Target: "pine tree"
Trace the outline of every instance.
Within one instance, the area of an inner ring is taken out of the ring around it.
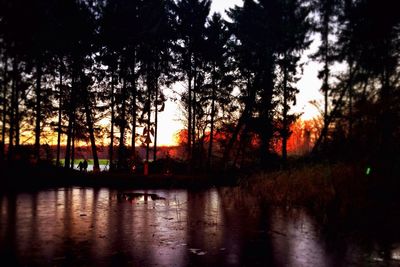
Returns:
[[[262,1],[256,2],[251,0],[247,0],[242,7],[236,7],[231,10],[229,14],[233,22],[230,26],[236,40],[234,51],[238,70],[240,74],[239,79],[242,79],[244,86],[241,94],[244,107],[237,124],[224,153],[225,163],[242,128],[256,132],[260,138],[259,154],[261,162],[265,165],[271,153],[271,141],[273,134],[273,112],[275,105],[273,100],[274,92],[275,69],[276,59],[278,24],[278,17],[276,13],[278,9],[278,1]]]
[[[318,77],[323,80],[321,90],[324,95],[324,114],[323,112],[324,124],[323,129],[313,149],[315,151],[319,149],[322,142],[326,139],[330,122],[329,119],[329,103],[330,85],[331,71],[330,69],[335,60],[335,44],[331,41],[330,37],[335,34],[334,29],[335,30],[334,24],[337,18],[338,13],[338,0],[325,0],[319,1],[315,0],[313,4],[315,10],[318,18],[315,23],[315,28],[321,37],[321,44],[318,51],[313,55],[313,59],[317,60],[323,64],[323,69],[319,73]]]
[[[210,11],[211,1],[209,0],[181,0],[172,7],[173,13],[175,17],[175,30],[178,34],[178,43],[177,52],[179,56],[178,62],[179,66],[187,80],[187,85],[188,89],[186,102],[186,106],[188,113],[187,133],[188,135],[188,159],[192,158],[195,130],[195,122],[194,124],[196,113],[195,109],[196,101],[196,90],[198,86],[197,73],[200,62],[199,58],[201,55],[201,48],[204,43],[204,36],[206,20]]]
[[[296,104],[296,95],[299,91],[295,85],[298,80],[296,76],[298,69],[298,64],[302,52],[310,45],[307,36],[311,28],[310,22],[308,18],[310,10],[306,5],[306,1],[294,0],[287,0],[282,2],[281,0],[279,24],[279,38],[277,52],[279,59],[277,63],[281,74],[281,80],[277,86],[281,89],[277,91],[282,99],[282,118],[280,130],[280,135],[282,138],[282,158],[284,163],[287,158],[287,141],[290,135],[290,125],[295,121],[296,116],[292,114],[289,114],[290,104]]]
[[[233,84],[233,79],[230,73],[228,42],[230,37],[230,34],[227,27],[226,22],[222,19],[220,14],[216,13],[208,20],[206,31],[206,44],[205,59],[208,64],[207,68],[211,77],[208,82],[208,88],[210,89],[206,94],[206,99],[211,100],[210,107],[210,115],[209,141],[207,161],[208,168],[210,168],[212,163],[212,155],[214,139],[216,119],[219,112],[218,107],[224,105],[224,101],[229,100],[229,96],[232,90]]]

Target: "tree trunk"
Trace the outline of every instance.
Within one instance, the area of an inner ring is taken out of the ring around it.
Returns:
[[[196,89],[197,85],[196,78],[196,74],[194,77],[194,88],[193,93],[192,112],[192,154],[192,160],[195,156],[196,157],[195,151],[196,147]]]
[[[288,117],[288,94],[287,90],[288,70],[286,54],[285,54],[284,58],[283,67],[284,71],[283,76],[283,110],[282,141],[282,158],[283,164],[285,164],[287,160],[287,142],[289,130],[288,120],[287,115]]]
[[[38,59],[38,61],[36,65],[36,111],[35,132],[35,142],[34,149],[35,157],[38,161],[40,158],[40,135],[41,125],[40,127],[41,121],[41,91],[42,67],[40,59]]]
[[[18,79],[16,84],[15,101],[15,148],[18,149],[20,145],[20,114],[19,105],[20,93]]]
[[[20,112],[19,108],[20,94],[20,87],[19,89],[20,83],[20,77],[17,72],[16,74],[15,87],[15,97],[14,101],[15,101],[14,109],[15,109],[14,113],[15,137],[15,147],[18,151],[18,149],[20,145]]]
[[[75,159],[75,147],[76,131],[76,120],[73,124],[72,137],[72,141],[71,156],[71,160],[70,169],[74,169]],[[76,116],[75,114],[74,116]]]
[[[197,65],[197,61],[195,58],[193,68],[194,68],[193,87],[194,90],[193,90],[192,115],[192,158],[198,156],[196,157],[200,156],[195,154],[196,146],[196,127],[196,111],[197,113],[196,106],[196,101],[197,103],[196,95],[198,91],[198,80]]]
[[[381,159],[387,162],[395,162],[393,156],[396,152],[393,145],[395,143],[393,139],[394,134],[396,130],[396,116],[392,108],[394,105],[398,105],[398,103],[392,100],[394,99],[392,92],[394,91],[391,85],[390,79],[391,73],[389,56],[385,55],[382,60],[382,64],[383,66],[381,74],[381,81],[380,79],[381,87],[379,93],[380,110],[378,114],[378,120],[377,124],[379,131],[378,138],[379,152]],[[382,40],[385,48],[385,51],[389,51],[389,41],[385,39],[386,40]]]
[[[73,70],[72,79],[72,83],[70,95],[69,111],[68,118],[67,139],[64,167],[66,168],[70,168],[71,148],[72,135],[74,124],[73,126],[75,119],[75,85],[76,87],[75,80],[75,70]]]
[[[60,65],[59,76],[59,98],[58,117],[58,121],[57,128],[58,126],[57,145],[57,150],[56,165],[59,166],[60,164],[60,159],[61,141],[61,130],[62,112],[62,89],[63,83],[62,70]]]
[[[213,69],[212,84],[212,96],[211,111],[210,130],[209,144],[208,153],[208,164],[207,162],[208,168],[211,168],[212,162],[212,152],[214,133],[214,127],[215,107],[216,89],[215,74],[216,70],[215,69],[215,64]]]
[[[16,59],[14,56],[13,63],[12,77],[11,98],[11,102],[9,120],[10,122],[9,135],[8,159],[10,160],[13,159],[14,145],[15,115],[16,97],[16,91],[17,69],[17,64]]]
[[[324,125],[320,135],[315,143],[313,148],[312,150],[312,154],[315,154],[318,150],[323,141],[325,136],[327,135],[328,129],[329,126],[336,114],[340,106],[347,91],[348,87],[346,86],[345,86],[342,91],[336,104],[333,108],[331,112],[327,118],[327,120],[326,125],[324,122]]]
[[[225,162],[225,167],[227,167],[228,166],[230,153],[232,149],[234,144],[236,141],[241,129],[245,123],[247,123],[249,119],[255,103],[255,97],[256,93],[254,88],[253,87],[248,80],[249,94],[246,101],[245,108],[239,119],[239,120],[229,141],[225,149],[223,158],[223,162]]]
[[[271,139],[273,135],[273,130],[271,114],[272,108],[273,83],[273,64],[269,64],[263,76],[262,81],[263,82],[261,100],[263,104],[263,108],[260,114],[261,127],[260,134],[261,138],[260,153],[260,157],[262,166],[266,167],[267,166],[270,154]]]
[[[91,110],[89,104],[89,99],[88,88],[84,88],[84,102],[86,118],[88,128],[89,132],[91,145],[93,160],[94,161],[93,172],[98,172],[100,171],[98,155],[97,154],[97,147],[96,147],[94,131],[92,116]]]
[[[110,133],[110,137],[109,156],[109,163],[110,169],[111,171],[114,167],[113,161],[114,161],[113,157],[114,151],[114,129],[115,113],[115,109],[114,82],[114,69],[112,69],[111,76],[111,118]]]
[[[349,82],[348,86],[349,104],[349,114],[348,118],[349,122],[348,134],[349,140],[352,140],[353,132],[353,64],[351,59],[349,62]]]
[[[133,57],[131,69],[131,76],[132,96],[132,138],[131,142],[132,154],[132,158],[135,162],[136,160],[136,133],[137,113],[137,108],[136,104],[137,98],[136,77],[135,69],[136,65],[136,51],[133,52]]]
[[[5,138],[6,130],[7,102],[7,82],[8,76],[7,78],[8,58],[6,54],[7,53],[4,53],[3,60],[4,69],[3,76],[3,104],[2,123],[2,131],[1,135],[2,135],[1,149],[0,154],[1,152],[1,160],[5,160]]]
[[[192,84],[191,69],[191,65],[188,74],[188,121],[187,138],[187,142],[188,142],[187,146],[188,152],[188,156],[187,160],[190,161],[192,156],[191,136],[192,126],[192,100],[191,102],[192,96]]]
[[[153,157],[153,161],[155,162],[157,158],[157,136],[158,130],[157,132],[158,124],[158,80],[155,84],[155,119],[154,136],[154,146]]]
[[[325,127],[328,128],[325,125],[328,125],[328,93],[329,89],[328,80],[328,69],[327,71],[326,69],[325,73],[323,85],[324,86],[324,129]],[[327,132],[325,132],[323,136],[322,136],[325,141]],[[326,68],[327,69],[327,65]]]
[[[329,125],[328,116],[328,104],[329,82],[329,74],[330,76],[329,64],[329,15],[325,14],[324,19],[324,30],[322,38],[323,38],[324,54],[324,79],[323,83],[324,99],[324,129],[326,129],[323,133],[322,137],[322,141],[326,140],[326,136],[328,131],[328,123]]]
[[[126,167],[126,160],[124,151],[125,149],[125,138],[126,118],[126,82],[125,78],[123,78],[122,97],[121,111],[120,132],[120,139],[118,155],[118,163],[119,167],[123,167],[122,166]]]
[[[67,132],[67,142],[65,152],[65,156],[64,167],[67,169],[71,168],[70,167],[71,149],[72,134],[73,124],[73,116],[70,112],[69,117]],[[72,107],[69,108],[72,109]]]
[[[149,76],[149,73],[147,73],[147,88],[148,92],[147,107],[148,108],[147,113],[147,132],[148,138],[146,138],[146,140],[150,138],[151,118],[151,96],[152,82],[153,82]],[[146,162],[150,161],[149,160],[149,157],[150,143],[151,142],[147,141],[146,148]]]

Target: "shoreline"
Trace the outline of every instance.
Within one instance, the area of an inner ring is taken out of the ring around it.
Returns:
[[[82,172],[75,170],[66,169],[54,166],[45,165],[41,166],[28,166],[30,165],[18,166],[13,165],[11,166],[1,166],[0,170],[1,176],[0,184],[1,184],[0,192],[40,190],[47,188],[75,186],[91,187],[95,188],[99,187],[103,187],[123,189],[137,188],[150,189],[186,189],[196,189],[207,188],[215,186],[236,186],[238,182],[237,176],[232,173],[225,173],[221,172],[215,173],[201,173],[175,174],[167,175],[154,173],[147,176],[140,174],[125,172],[101,172],[97,173],[89,172]]]

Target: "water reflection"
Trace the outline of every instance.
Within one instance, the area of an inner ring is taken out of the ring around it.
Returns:
[[[328,256],[325,252],[317,235],[318,231],[312,221],[306,213],[301,211],[293,210],[289,213],[281,209],[276,209],[271,215],[271,226],[270,230],[271,236],[271,241],[273,244],[275,258],[281,265],[298,266],[321,266],[330,265]]]
[[[400,260],[400,243],[394,243],[386,249],[387,253],[382,257],[382,246],[367,249],[347,240],[331,245],[332,239],[321,234],[320,228],[304,210],[287,210],[269,207],[261,203],[254,197],[238,194],[226,193],[233,191],[212,189],[203,191],[193,192],[182,190],[114,191],[107,189],[73,188],[60,188],[58,189],[26,194],[12,194],[0,196],[0,256],[12,265],[69,266],[93,265],[100,266],[122,266],[126,265],[149,266],[241,266],[245,265],[258,266],[339,266],[364,263],[369,263],[395,266]]]

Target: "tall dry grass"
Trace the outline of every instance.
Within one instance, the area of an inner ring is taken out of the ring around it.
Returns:
[[[301,206],[305,206],[321,212],[326,212],[333,209],[341,213],[345,213],[355,208],[365,206],[370,176],[366,176],[364,168],[341,163],[331,164],[326,163],[324,164],[306,165],[287,170],[271,172],[262,172],[247,178],[240,181],[240,188],[268,203],[276,205],[284,205],[288,207]]]

